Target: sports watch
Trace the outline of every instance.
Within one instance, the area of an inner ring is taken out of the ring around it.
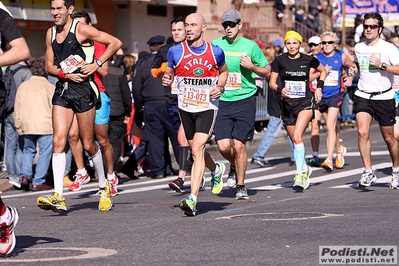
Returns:
[[[100,67],[102,67],[103,63],[101,60],[97,59],[96,62],[96,64]]]
[[[383,71],[386,71],[387,67],[387,64],[386,63],[382,63],[381,67],[379,68]]]

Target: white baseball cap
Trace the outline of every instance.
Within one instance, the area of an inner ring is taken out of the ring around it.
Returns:
[[[317,45],[321,43],[321,38],[318,36],[313,36],[308,40],[308,44],[312,43]]]

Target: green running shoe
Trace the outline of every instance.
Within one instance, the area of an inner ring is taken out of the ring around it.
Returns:
[[[188,216],[195,216],[196,212],[196,201],[190,196],[188,196],[188,197],[181,200],[179,204],[180,209],[185,212],[183,213]]]
[[[223,185],[223,180],[222,178],[226,168],[225,164],[223,162],[219,162],[217,163],[216,163],[218,171],[217,173],[212,173],[211,185],[211,189],[212,193],[216,195],[220,193],[222,191]]]

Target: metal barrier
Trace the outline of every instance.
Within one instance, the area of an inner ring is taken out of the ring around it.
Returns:
[[[269,115],[267,109],[268,86],[268,79],[257,77],[256,80],[256,84],[258,88],[257,100],[256,101],[256,111],[255,122],[268,121],[269,119]]]

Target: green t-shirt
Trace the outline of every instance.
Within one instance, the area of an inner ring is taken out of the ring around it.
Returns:
[[[220,100],[225,101],[235,101],[247,98],[255,94],[257,90],[255,80],[256,74],[250,70],[240,66],[240,58],[242,55],[246,55],[250,57],[253,64],[259,67],[263,67],[267,66],[268,62],[258,45],[253,41],[243,37],[241,37],[236,41],[230,44],[225,37],[214,39],[213,44],[221,47],[225,54],[225,59],[229,73],[228,81],[225,87],[225,92],[221,95]]]

